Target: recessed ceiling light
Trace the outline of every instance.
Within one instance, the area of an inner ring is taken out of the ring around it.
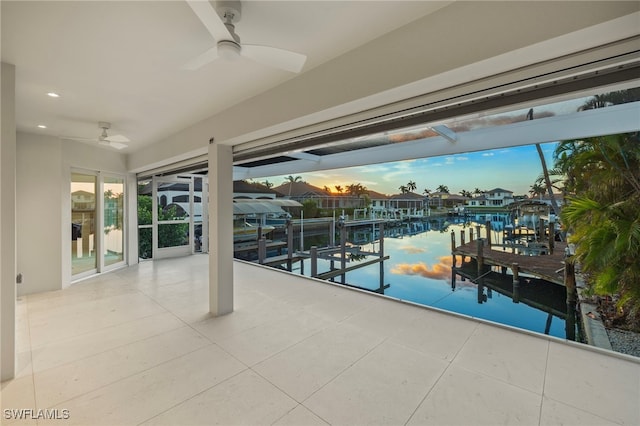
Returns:
[[[50,92],[46,94],[51,97],[56,98],[60,97],[60,95],[54,92]]]
[[[40,124],[40,125],[37,126],[38,128],[45,129],[48,127],[45,125]]]

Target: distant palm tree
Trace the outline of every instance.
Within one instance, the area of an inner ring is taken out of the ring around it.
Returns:
[[[406,185],[408,193],[416,190],[417,186],[415,182],[410,180]]]
[[[329,192],[331,192],[330,188],[326,185],[323,187],[324,191]]]
[[[341,194],[342,194],[344,190],[342,186],[338,185],[336,185],[334,186],[337,192]]]
[[[404,194],[408,192],[409,192],[407,186],[403,185],[402,184],[399,188],[400,192]]]
[[[262,182],[263,185],[270,189],[271,188],[275,185],[267,180],[263,181],[265,182]]]
[[[478,194],[478,195],[483,193],[485,191],[483,191],[476,187],[473,192],[474,194]]]
[[[468,191],[463,189],[460,193],[463,197],[466,197],[471,198],[472,195],[471,192]]]
[[[444,185],[439,185],[436,189],[437,192],[446,193],[448,194],[449,193],[449,189],[448,186]]]
[[[423,192],[424,194],[428,196],[429,194],[430,196],[431,190],[427,188],[426,188],[425,188]]]
[[[288,183],[302,182],[302,177],[300,176],[294,176],[290,175],[285,178],[285,183],[290,182]]]
[[[540,196],[541,197],[546,191],[546,187],[537,181],[532,185],[531,186],[529,192],[530,193],[532,197],[536,197]]]

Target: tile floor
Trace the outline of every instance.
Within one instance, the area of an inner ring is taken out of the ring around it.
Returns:
[[[208,316],[207,256],[197,255],[186,258],[147,262],[75,284],[67,290],[27,296],[18,301],[18,373],[15,380],[2,383],[2,424],[50,424],[113,425],[144,424],[353,425],[368,424],[415,425],[553,425],[640,425],[640,360],[599,351],[587,350],[581,345],[530,334],[406,304],[240,262],[235,262],[235,312],[217,319]],[[36,418],[40,409],[68,410],[69,419],[8,419],[6,409],[33,409]]]

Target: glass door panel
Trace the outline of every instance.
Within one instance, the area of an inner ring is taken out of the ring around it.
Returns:
[[[97,176],[72,172],[71,179],[71,240],[72,275],[76,276],[79,274],[97,272],[96,239],[96,194]]]
[[[104,263],[105,267],[119,263],[124,261],[124,237],[123,233],[124,227],[124,190],[125,186],[124,179],[113,177],[104,177],[103,188],[104,204],[103,203],[104,214],[103,224],[104,242]]]
[[[153,259],[193,254],[193,179],[189,177],[157,177],[153,178],[153,199],[155,206],[152,212],[154,225],[153,230]]]

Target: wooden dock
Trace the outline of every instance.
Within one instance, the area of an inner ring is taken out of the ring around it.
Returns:
[[[482,246],[482,262],[486,265],[497,266],[512,269],[513,265],[517,264],[519,272],[529,274],[557,284],[564,285],[565,250],[566,246],[566,242],[555,242],[555,247],[552,254],[533,256],[520,255],[503,251],[503,247],[498,246],[493,248],[487,247],[486,240]],[[478,259],[477,239],[454,248],[451,255],[471,257],[476,260]]]

